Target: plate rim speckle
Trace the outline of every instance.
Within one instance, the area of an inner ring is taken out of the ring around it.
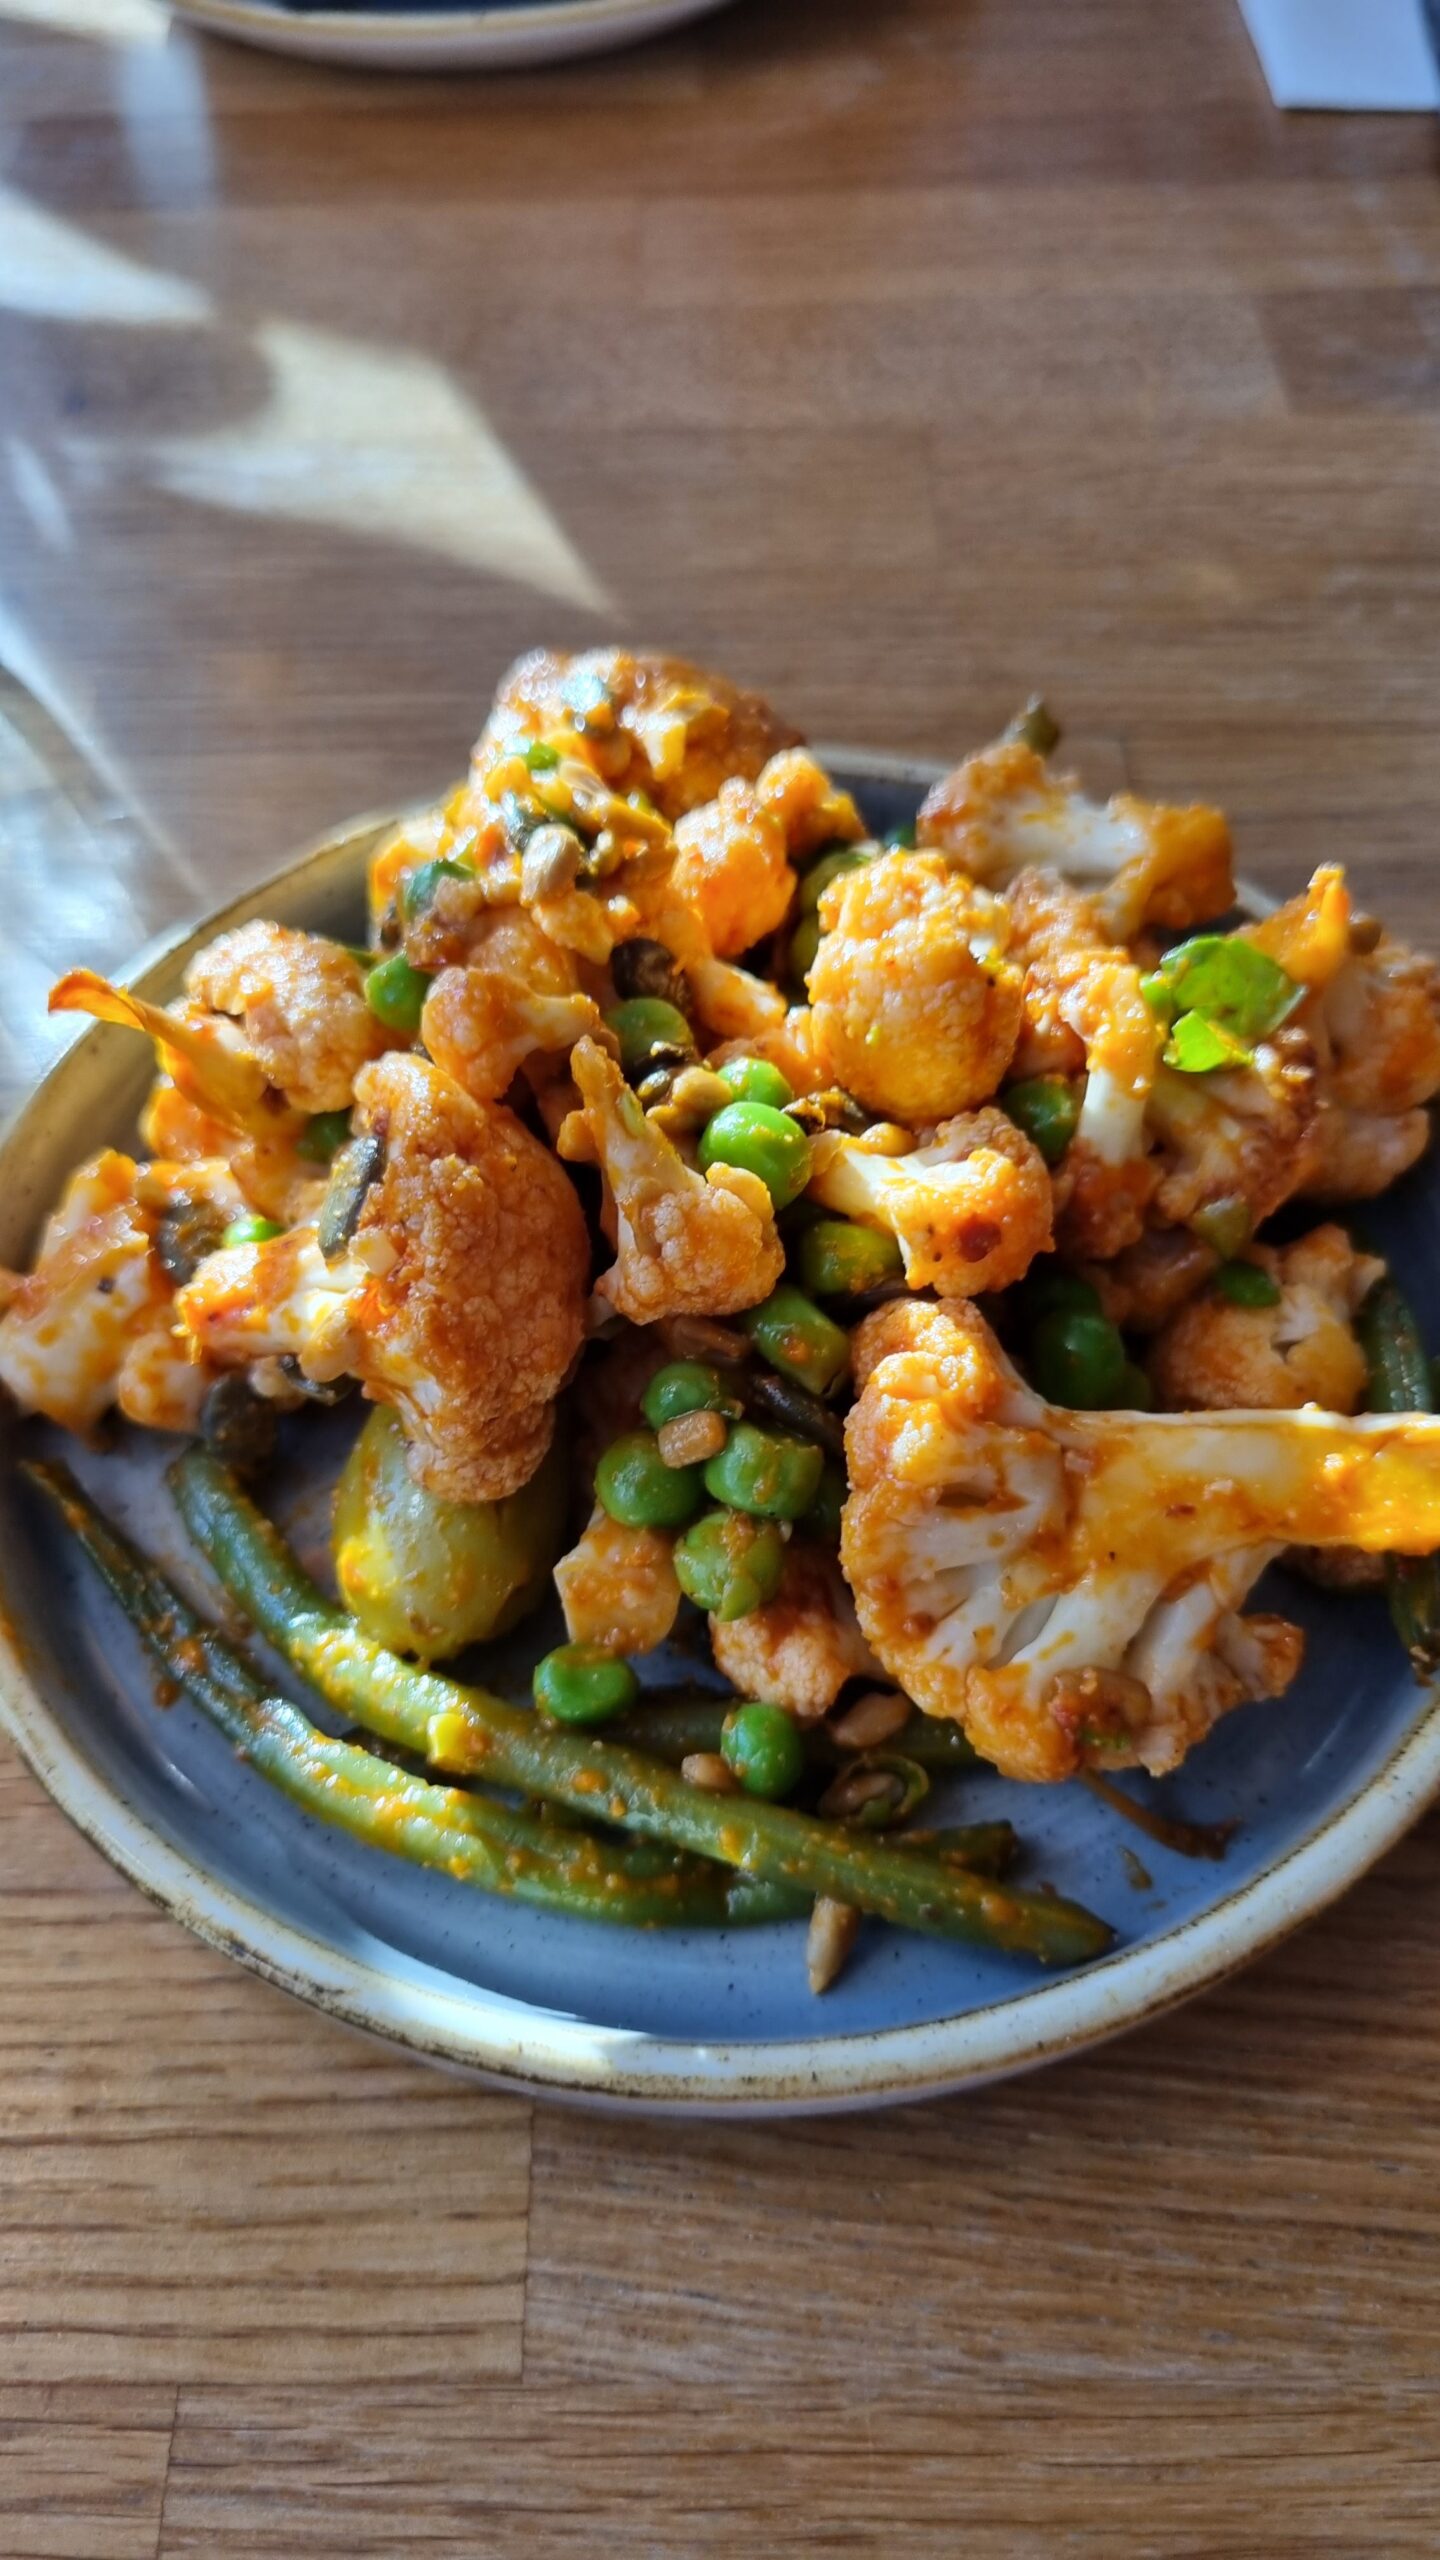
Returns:
[[[936,2097],[1029,2069],[1097,2044],[1218,1983],[1324,1909],[1364,1873],[1440,1794],[1440,1697],[1417,1698],[1415,1720],[1381,1767],[1264,1869],[1204,1910],[1082,1972],[1037,1979],[990,2006],[946,2019],[855,2034],[826,2034],[820,2005],[815,2036],[775,2041],[691,2042],[564,2017],[409,1963],[385,1966],[327,1944],[207,1871],[136,1810],[88,1759],[31,1673],[7,1559],[0,1560],[0,1726],[61,1810],[125,1877],[206,1943],[345,2024],[492,2085],[593,2105],[698,2114],[800,2114]],[[156,937],[125,975],[143,991],[162,996],[191,951],[220,930],[271,909],[280,891],[293,917],[362,873],[366,854],[396,812],[353,819],[199,922]],[[97,1090],[126,1033],[96,1025],[63,1053],[0,1138],[0,1197],[53,1198],[68,1167],[57,1134],[85,1086]],[[928,761],[854,750],[821,750],[846,776],[924,785],[941,769]]]

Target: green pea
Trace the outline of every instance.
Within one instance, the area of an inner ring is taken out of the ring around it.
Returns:
[[[781,1282],[766,1300],[741,1315],[740,1325],[775,1369],[820,1397],[828,1393],[850,1369],[850,1344],[846,1333],[803,1292],[789,1283]]]
[[[622,1066],[627,1075],[650,1064],[657,1051],[677,1051],[686,1056],[694,1056],[695,1042],[687,1019],[677,1006],[660,997],[638,996],[626,1000],[609,1009],[604,1020],[619,1040]]]
[[[261,1243],[276,1238],[285,1231],[281,1224],[258,1215],[251,1214],[237,1217],[226,1226],[221,1237],[221,1246],[227,1248]]]
[[[645,1421],[657,1432],[666,1423],[696,1411],[711,1411],[733,1419],[743,1410],[740,1400],[716,1368],[698,1361],[684,1360],[670,1363],[656,1373],[647,1386],[640,1402]]]
[[[844,1219],[819,1218],[801,1235],[797,1257],[800,1276],[805,1288],[818,1296],[849,1296],[862,1294],[901,1274],[904,1260],[897,1240],[889,1233],[866,1228]]]
[[[819,1490],[823,1468],[823,1453],[817,1445],[743,1421],[731,1431],[726,1447],[704,1466],[704,1487],[714,1501],[769,1519],[798,1520],[808,1511]]]
[[[811,1148],[803,1131],[781,1111],[760,1102],[738,1101],[722,1108],[708,1123],[699,1141],[698,1160],[703,1171],[716,1164],[727,1164],[753,1173],[764,1183],[777,1210],[784,1208],[804,1190],[810,1178]]]
[[[636,1430],[621,1436],[604,1452],[597,1465],[595,1487],[597,1497],[609,1515],[622,1525],[638,1528],[681,1528],[694,1517],[702,1501],[702,1477],[699,1467],[669,1468],[661,1455],[653,1432]]]
[[[585,1726],[599,1724],[632,1706],[638,1697],[638,1683],[627,1662],[596,1643],[570,1643],[550,1651],[534,1668],[532,1687],[535,1704],[545,1715],[559,1722]]]
[[[466,866],[447,858],[435,858],[425,862],[406,878],[401,891],[399,904],[402,920],[408,923],[427,912],[442,881],[449,879],[470,880],[476,876]]]
[[[1091,1283],[1055,1264],[1046,1267],[1034,1264],[1013,1294],[1013,1307],[1023,1326],[1033,1328],[1049,1315],[1060,1313],[1103,1315],[1099,1294]]]
[[[1018,1128],[1031,1140],[1047,1165],[1053,1166],[1062,1159],[1075,1133],[1080,1117],[1080,1097],[1074,1085],[1063,1078],[1044,1076],[1019,1081],[1000,1094],[1001,1107]]]
[[[729,1508],[718,1508],[704,1512],[675,1544],[673,1564],[682,1591],[690,1600],[723,1623],[731,1623],[773,1600],[781,1582],[786,1548],[781,1532],[775,1524]]]
[[[917,823],[913,819],[899,823],[884,831],[881,841],[887,849],[914,850],[917,843]]]
[[[297,1152],[307,1160],[319,1163],[329,1163],[351,1134],[351,1112],[347,1109],[320,1113],[312,1116],[296,1141]]]
[[[1250,1308],[1270,1308],[1280,1304],[1282,1293],[1276,1282],[1260,1265],[1247,1260],[1238,1259],[1225,1262],[1214,1275],[1213,1288],[1233,1305]]]
[[[801,917],[814,915],[825,890],[833,879],[868,864],[873,857],[873,848],[865,844],[849,844],[833,847],[822,854],[806,871],[800,881],[796,910]]]
[[[793,986],[803,986],[817,955],[821,934],[818,916],[812,914],[801,916],[789,935],[787,955],[788,978]]]
[[[837,1460],[827,1459],[823,1466],[819,1489],[808,1511],[804,1514],[800,1525],[807,1534],[828,1546],[838,1546],[841,1532],[841,1512],[848,1493],[848,1479],[843,1465]]]
[[[1029,1366],[1034,1385],[1047,1402],[1075,1410],[1099,1410],[1114,1406],[1120,1397],[1127,1370],[1127,1354],[1118,1329],[1104,1316],[1082,1311],[1057,1311],[1042,1318],[1032,1335]]]
[[[408,1035],[418,1032],[425,999],[431,982],[430,974],[415,968],[402,953],[394,953],[370,971],[365,981],[366,1001],[372,1013],[387,1029]]]
[[[524,760],[531,775],[557,770],[562,759],[557,748],[543,740],[535,740],[526,748]]]
[[[794,1720],[781,1708],[768,1702],[745,1702],[726,1715],[721,1730],[720,1748],[723,1758],[746,1792],[767,1799],[781,1798],[793,1790],[805,1770],[805,1749]]]
[[[758,1102],[782,1111],[794,1098],[793,1089],[780,1070],[767,1060],[755,1057],[737,1057],[729,1060],[714,1070],[738,1100]]]

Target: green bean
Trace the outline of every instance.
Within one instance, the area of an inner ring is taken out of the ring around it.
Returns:
[[[802,1291],[788,1282],[781,1282],[764,1301],[741,1314],[740,1325],[774,1368],[817,1396],[824,1396],[838,1385],[851,1366],[848,1335]]]
[[[841,1828],[744,1795],[723,1797],[691,1786],[656,1761],[565,1728],[546,1728],[534,1717],[482,1692],[409,1666],[370,1641],[311,1585],[282,1541],[223,1468],[193,1447],[171,1468],[168,1478],[183,1519],[231,1594],[294,1665],[335,1707],[456,1774],[479,1776],[714,1858],[766,1882],[822,1894],[926,1934],[973,1943],[1059,1965],[1088,1961],[1113,1945],[1113,1931],[1096,1916],[1056,1895],[1017,1893],[959,1869],[943,1868],[879,1834],[853,1839]]]
[[[844,1425],[839,1415],[811,1392],[790,1379],[762,1371],[746,1379],[746,1401],[752,1412],[799,1438],[813,1441],[834,1460],[844,1459]]]
[[[1432,1409],[1432,1377],[1415,1315],[1399,1290],[1388,1277],[1375,1285],[1365,1299],[1357,1319],[1357,1331],[1369,1370],[1368,1408],[1380,1412],[1428,1411]],[[1440,1555],[1390,1556],[1386,1559],[1386,1588],[1391,1617],[1418,1678],[1428,1680],[1440,1675]]]
[[[97,1511],[65,1467],[33,1462],[24,1471],[53,1504],[160,1666],[263,1776],[320,1821],[422,1866],[544,1908],[625,1925],[713,1927],[803,1916],[809,1900],[801,1890],[762,1884],[649,1840],[609,1840],[550,1811],[540,1813],[415,1776],[387,1759],[321,1733],[290,1702],[267,1692],[249,1665]]]
[[[971,1872],[1001,1877],[1008,1873],[1017,1858],[1021,1844],[1013,1825],[1007,1819],[905,1832],[905,1846],[966,1868]]]
[[[731,1702],[714,1694],[653,1692],[609,1727],[607,1737],[675,1766],[693,1753],[719,1752],[721,1725]],[[959,1725],[913,1712],[887,1747],[936,1774],[974,1769],[978,1757]],[[816,1767],[828,1770],[853,1765],[856,1754],[845,1750],[827,1726],[820,1724],[805,1729],[807,1755]]]

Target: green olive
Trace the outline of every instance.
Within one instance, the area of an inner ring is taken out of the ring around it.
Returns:
[[[509,1629],[541,1597],[562,1541],[566,1503],[565,1458],[554,1448],[536,1476],[518,1492],[499,1501],[465,1504],[433,1496],[416,1483],[408,1468],[404,1428],[391,1408],[378,1406],[369,1415],[339,1480],[334,1517],[333,1552],[340,1595],[368,1634],[395,1650],[439,1660]]]

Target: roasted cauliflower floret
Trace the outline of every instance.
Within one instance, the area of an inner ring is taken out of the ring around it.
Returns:
[[[446,967],[434,978],[425,1001],[421,1026],[422,1040],[431,1057],[477,1101],[500,1099],[525,1061],[537,1054],[564,1054],[585,1034],[604,1036],[600,1012],[594,1000],[578,991],[574,964],[522,912],[512,911],[495,916],[465,967]]]
[[[769,1193],[757,1176],[730,1166],[712,1166],[705,1176],[693,1170],[645,1113],[611,1057],[592,1040],[581,1040],[572,1055],[572,1071],[583,1105],[562,1127],[559,1152],[573,1160],[597,1162],[605,1177],[614,1213],[617,1260],[597,1283],[599,1293],[634,1324],[647,1324],[678,1314],[724,1315],[758,1303],[779,1280],[785,1263]]]
[[[644,1654],[664,1642],[679,1611],[681,1594],[672,1559],[672,1539],[655,1529],[628,1527],[615,1521],[597,1504],[578,1542],[555,1564],[554,1577],[571,1642],[596,1643],[622,1655]]]
[[[129,1418],[150,1428],[193,1430],[213,1373],[198,1365],[173,1327],[173,1287],[154,1245],[174,1167],[140,1167],[129,1156],[108,1149],[74,1174],[45,1228],[31,1275],[0,1274],[0,1381],[23,1411],[40,1412],[77,1433],[90,1432],[113,1403]],[[241,1205],[223,1164],[210,1168],[221,1214]],[[198,1182],[202,1169],[188,1166],[183,1174]]]
[[[1237,1305],[1213,1289],[1185,1304],[1157,1334],[1147,1364],[1161,1405],[1177,1409],[1292,1408],[1311,1402],[1338,1413],[1354,1413],[1364,1399],[1368,1367],[1353,1324],[1367,1292],[1385,1274],[1383,1261],[1358,1252],[1342,1228],[1326,1224],[1285,1248],[1251,1247],[1249,1259],[1280,1291],[1277,1304]]]
[[[827,1133],[815,1138],[809,1196],[860,1223],[892,1233],[899,1241],[911,1289],[935,1288],[941,1296],[967,1298],[1011,1285],[1051,1243],[1051,1183],[1038,1151],[1001,1110],[986,1108],[943,1121],[930,1141],[895,1155],[882,1153],[866,1139]]]
[[[91,1430],[114,1400],[119,1370],[131,1339],[163,1301],[163,1284],[151,1251],[151,1225],[136,1208],[136,1166],[131,1158],[109,1150],[71,1177],[60,1204],[46,1224],[33,1272],[26,1278],[5,1275],[6,1308],[0,1319],[0,1379],[24,1411],[41,1411],[77,1433]]]
[[[1012,1068],[1015,1076],[1072,1072],[1083,1064],[1086,1079],[1077,1132],[1064,1158],[1057,1194],[1063,1244],[1074,1254],[1107,1259],[1138,1239],[1156,1176],[1147,1163],[1146,1107],[1155,1079],[1165,1034],[1141,990],[1141,972],[1129,953],[1117,946],[1095,901],[1048,872],[1023,871],[1013,880],[1005,900],[1011,919],[1013,956],[1023,964],[1025,1031]]]
[[[1180,931],[1218,917],[1234,904],[1231,840],[1221,812],[1204,806],[1172,807],[1120,794],[1103,807],[1086,800],[1074,778],[1054,775],[1033,747],[1007,738],[969,758],[932,788],[918,815],[917,840],[953,854],[978,881],[1000,886],[1028,867],[1038,864],[1095,886],[1094,909],[1115,941],[1129,940],[1147,924]]]
[[[1313,1049],[1304,1030],[1292,1022],[1255,1050],[1253,1065],[1192,1075],[1161,1066],[1147,1106],[1147,1125],[1156,1143],[1154,1207],[1157,1218],[1175,1224],[1191,1224],[1202,1211],[1229,1208],[1240,1214],[1240,1234],[1257,1226],[1300,1189],[1309,1162],[1317,1103],[1317,1076]]]
[[[1021,1382],[975,1308],[904,1302],[880,1310],[859,1328],[856,1369],[865,1382],[846,1429],[851,1491],[842,1519],[842,1559],[864,1634],[892,1677],[926,1713],[958,1719],[984,1756],[1015,1777],[1054,1781],[1084,1766],[1173,1768],[1222,1713],[1247,1698],[1280,1694],[1299,1664],[1300,1634],[1278,1619],[1239,1616],[1241,1602],[1266,1562],[1289,1540],[1423,1554],[1440,1545],[1440,1418],[1231,1411],[1220,1414],[1075,1413],[1052,1408]]]
[[[937,854],[895,851],[831,881],[820,899],[821,939],[808,978],[814,1040],[837,1082],[875,1113],[916,1127],[931,1125],[991,1096],[1003,1078],[1022,1023],[1022,974],[1006,953],[1010,923],[1004,906]]]
[[[590,1250],[580,1205],[560,1166],[509,1110],[474,1102],[428,1060],[394,1053],[360,1071],[356,1093],[355,1130],[382,1142],[383,1168],[365,1196],[353,1242],[334,1262],[322,1259],[313,1228],[213,1256],[180,1294],[176,1311],[199,1348],[221,1366],[288,1354],[316,1382],[353,1373],[373,1399],[397,1408],[409,1438],[411,1471],[429,1491],[464,1502],[502,1498],[529,1480],[545,1455],[553,1433],[553,1398],[581,1348]]]
[[[816,1722],[828,1712],[847,1681],[858,1674],[877,1675],[880,1668],[862,1637],[850,1595],[832,1555],[807,1541],[796,1539],[788,1547],[779,1588],[772,1600],[728,1623],[712,1615],[709,1624],[714,1661],[740,1694],[780,1704],[802,1722]]]
[[[1304,1164],[1294,1187],[1301,1197],[1342,1202],[1379,1196],[1425,1152],[1431,1130],[1425,1107],[1440,1090],[1440,974],[1434,962],[1385,936],[1373,921],[1355,917],[1342,870],[1328,865],[1318,870],[1304,891],[1242,933],[1308,991],[1294,1022],[1313,1044],[1316,1069],[1315,1105],[1306,1138]]]
[[[220,936],[189,963],[184,984],[192,1004],[238,1022],[245,1047],[268,1079],[295,1108],[308,1114],[348,1108],[359,1069],[389,1046],[390,1036],[367,1006],[361,967],[349,950],[323,937],[258,919]]]
[[[597,771],[619,791],[642,790],[671,821],[714,797],[731,776],[752,780],[779,749],[799,743],[797,733],[782,724],[762,699],[680,659],[661,654],[598,647],[578,654],[537,648],[519,659],[504,676],[476,753],[481,762],[560,728],[580,731]]]
[[[723,784],[715,800],[688,813],[677,822],[671,887],[698,917],[717,955],[727,958],[743,951],[779,927],[788,912],[795,883],[784,828],[779,818],[762,803],[757,786],[735,778]]]
[[[696,913],[716,954],[728,958],[761,940],[785,921],[794,888],[795,866],[826,843],[855,841],[863,835],[863,821],[850,795],[838,789],[806,750],[794,748],[772,757],[752,784],[736,776],[723,784],[715,800],[688,813],[677,822],[671,887]]]

